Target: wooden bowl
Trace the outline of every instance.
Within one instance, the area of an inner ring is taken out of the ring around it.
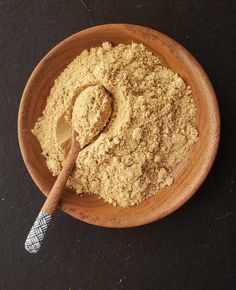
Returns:
[[[220,132],[220,117],[216,97],[211,84],[206,74],[200,65],[191,54],[178,43],[160,32],[140,26],[124,24],[108,24],[94,27],[84,30],[65,39],[51,50],[39,63],[28,80],[21,99],[18,118],[18,129],[20,149],[27,169],[40,190],[47,196],[55,180],[47,169],[45,161],[41,154],[41,149],[38,141],[30,132],[45,107],[47,98],[54,81],[68,64],[85,49],[101,45],[105,41],[109,41],[115,45],[121,43],[127,44],[133,42],[142,43],[161,59],[171,70],[179,74],[191,87],[198,111],[197,118],[197,126],[199,133],[199,140],[191,149],[187,157],[178,165],[174,171],[175,182],[139,205],[128,208],[116,207],[102,201],[95,196],[78,197],[71,190],[65,190],[60,206],[63,211],[78,219],[88,223],[106,227],[113,227],[117,228],[138,226],[152,222],[164,217],[174,211],[186,202],[198,189],[206,177],[213,163],[218,147]]]

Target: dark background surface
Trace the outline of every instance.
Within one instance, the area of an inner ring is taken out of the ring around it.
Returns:
[[[91,0],[77,1],[68,0],[60,1],[47,0],[34,1],[0,0],[0,99],[0,281],[0,289],[26,290],[30,289],[51,290],[65,290],[150,289],[167,290],[171,289],[222,290],[236,289],[236,199],[235,195],[236,183],[236,137],[236,112],[235,47],[236,8],[235,1],[153,1],[129,0],[113,1]],[[108,229],[92,226],[76,220],[58,210],[52,223],[41,251],[36,255],[29,255],[24,249],[25,238],[43,202],[44,198],[27,173],[20,154],[17,137],[17,115],[20,98],[26,82],[37,63],[53,46],[68,36],[85,28],[99,24],[116,22],[131,23],[147,26],[165,33],[181,43],[199,60],[208,74],[216,91],[220,107],[222,122],[222,135],[219,153],[212,171],[198,193],[183,207],[167,218],[149,225],[132,229]]]

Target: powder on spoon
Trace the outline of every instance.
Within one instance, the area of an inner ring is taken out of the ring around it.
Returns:
[[[124,207],[138,204],[153,194],[157,194],[160,189],[173,183],[172,172],[176,165],[183,160],[190,149],[191,145],[197,141],[198,133],[195,126],[196,116],[196,107],[192,96],[190,87],[176,74],[162,64],[158,57],[154,56],[144,45],[133,43],[129,45],[120,44],[114,47],[106,41],[102,46],[83,51],[78,57],[74,59],[55,81],[48,98],[45,110],[34,126],[33,133],[38,139],[42,148],[42,153],[46,160],[47,166],[53,175],[58,175],[61,169],[66,156],[63,144],[69,137],[70,130],[76,117],[72,113],[79,91],[81,96],[91,87],[96,87],[109,93],[113,100],[113,109],[107,125],[96,139],[79,153],[74,172],[68,182],[68,186],[74,189],[78,194],[89,193],[94,194],[110,203]],[[60,132],[62,128],[64,132],[63,139]]]
[[[90,143],[103,128],[106,124],[109,119],[111,112],[111,100],[109,95],[101,85],[91,86],[85,89],[80,93],[75,102],[72,115],[72,127],[76,132],[77,138],[82,149],[85,146]]]

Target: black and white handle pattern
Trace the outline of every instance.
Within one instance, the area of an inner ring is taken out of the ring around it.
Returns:
[[[40,211],[40,212],[34,223],[34,224],[31,229],[25,242],[25,249],[30,253],[37,253],[40,249],[42,243],[46,232],[49,226],[52,216],[42,211]]]

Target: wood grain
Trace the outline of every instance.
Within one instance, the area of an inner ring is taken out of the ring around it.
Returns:
[[[87,29],[71,36],[60,43],[47,54],[39,63],[28,80],[21,99],[18,118],[18,125],[19,143],[24,161],[31,176],[41,191],[47,196],[55,181],[46,166],[45,161],[41,154],[41,149],[37,140],[31,132],[35,122],[45,107],[47,97],[55,79],[72,60],[85,49],[100,45],[105,41],[109,41],[113,44],[137,42],[142,43],[150,49],[154,54],[158,55],[169,68],[180,75],[191,87],[198,111],[197,118],[197,126],[199,133],[199,141],[194,145],[186,158],[174,170],[175,183],[164,189],[138,206],[128,208],[114,207],[93,196],[78,197],[70,190],[65,190],[60,206],[65,212],[76,218],[92,224],[108,227],[133,227],[149,223],[164,217],[174,211],[186,202],[198,189],[206,177],[213,163],[218,148],[220,132],[220,117],[216,97],[211,84],[206,74],[200,65],[189,52],[176,42],[160,32],[140,26],[124,24],[108,24]]]

